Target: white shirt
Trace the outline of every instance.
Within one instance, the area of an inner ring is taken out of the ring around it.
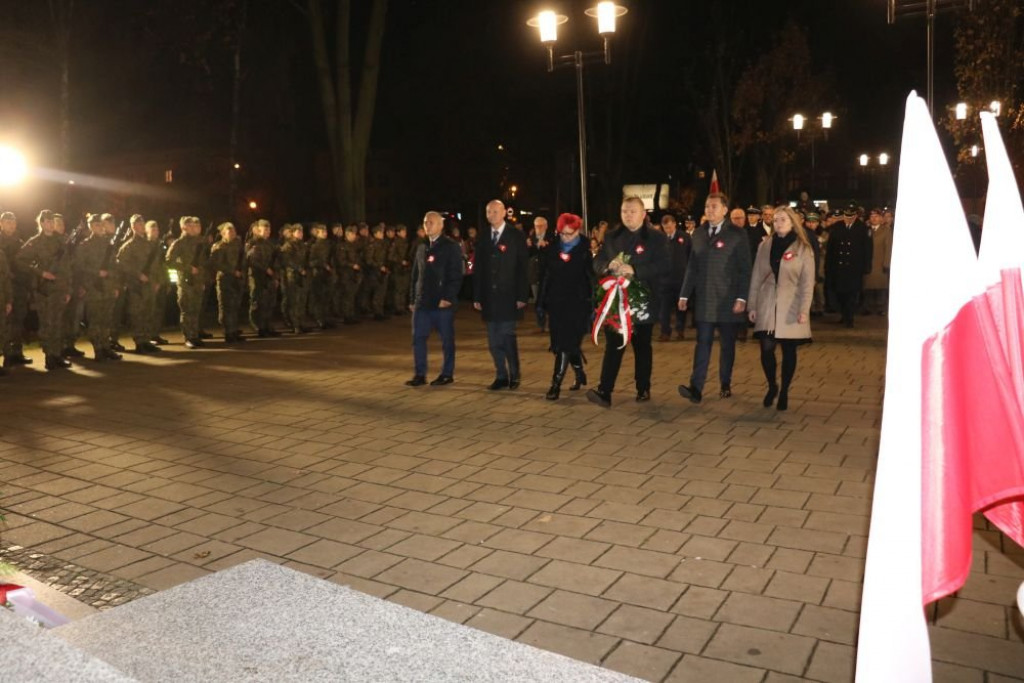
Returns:
[[[494,242],[500,240],[502,234],[506,224],[503,222],[500,226],[496,228],[491,225],[491,241]],[[497,233],[497,240],[495,238],[495,233]]]

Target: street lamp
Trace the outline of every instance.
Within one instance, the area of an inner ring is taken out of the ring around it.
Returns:
[[[574,67],[576,71],[578,140],[582,213],[583,228],[589,230],[587,202],[586,135],[583,81],[583,66],[587,60],[594,61],[599,59],[606,64],[611,64],[610,39],[616,29],[617,19],[627,13],[628,9],[609,1],[601,1],[595,7],[585,10],[586,15],[597,19],[598,33],[603,41],[603,50],[588,52],[577,50],[570,54],[555,56],[554,47],[557,37],[558,26],[568,22],[568,17],[556,13],[550,10],[542,11],[535,17],[527,21],[527,25],[538,29],[541,43],[546,47],[548,60],[547,71],[552,73],[556,67]]]
[[[248,206],[251,210],[255,211],[258,207],[258,205],[256,201],[253,200],[248,202]]]
[[[832,127],[833,123],[838,117],[834,116],[831,112],[826,111],[816,118],[820,125],[824,139],[827,140],[828,132]],[[808,189],[813,201],[814,189],[815,189],[816,171],[815,136],[811,134],[810,144],[811,152],[811,177],[810,184]],[[801,132],[805,127],[808,120],[804,115],[797,113],[791,117],[793,128],[796,132],[798,141],[799,141]]]
[[[861,154],[859,157],[859,162],[860,166],[865,167],[868,165],[870,159],[869,155],[865,154]]]
[[[28,169],[27,162],[23,154],[11,147],[3,146],[0,149],[0,186],[11,186],[16,185],[23,181],[27,175]]]
[[[966,120],[968,108],[966,102],[961,102],[956,104],[955,109],[955,116],[956,120]]]
[[[990,111],[997,117],[1001,114],[1001,102],[997,100],[993,100],[989,106]]]
[[[884,166],[888,164],[889,160],[889,154],[883,152],[883,153],[879,154],[878,160],[880,165]]]

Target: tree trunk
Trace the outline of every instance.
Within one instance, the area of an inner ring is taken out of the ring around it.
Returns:
[[[241,61],[244,36],[247,17],[247,0],[241,0],[239,23],[237,27],[233,64],[232,101],[229,149],[230,176],[228,204],[227,208],[229,217],[234,213],[239,171],[234,168],[234,164],[238,162],[242,72]]]
[[[70,90],[70,46],[74,0],[50,0],[49,6],[55,32],[55,45],[58,57],[60,74],[59,115],[59,127],[60,131],[58,161],[61,169],[68,170],[70,165],[71,151]]]

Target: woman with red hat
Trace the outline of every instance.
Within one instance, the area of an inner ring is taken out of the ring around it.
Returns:
[[[559,238],[557,244],[550,245],[544,252],[546,262],[537,300],[549,317],[550,349],[555,355],[552,383],[546,395],[547,400],[555,400],[559,397],[561,384],[569,367],[573,368],[576,378],[569,391],[575,391],[586,385],[587,381],[583,366],[581,343],[589,328],[593,287],[592,257],[588,241],[581,235],[582,219],[575,214],[563,213],[557,218],[556,231]]]

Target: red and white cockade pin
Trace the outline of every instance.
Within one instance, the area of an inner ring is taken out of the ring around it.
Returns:
[[[567,263],[571,260],[571,255],[568,253],[563,252],[559,254],[560,258],[565,262]]]
[[[785,252],[783,255],[783,259],[788,261],[793,259],[795,257],[795,253],[793,252]]]
[[[435,261],[435,257],[432,253],[431,255],[428,255],[427,260],[428,263],[432,263]]]
[[[684,243],[684,239],[682,237],[678,237],[676,241],[678,242],[676,243],[682,244]]]
[[[719,249],[724,248],[725,244],[722,240],[718,240],[715,244],[715,247]]]
[[[636,254],[640,254],[644,253],[645,249],[643,245],[641,244],[636,246],[635,251]]]
[[[499,244],[498,247],[499,251],[503,253],[507,250],[507,246],[503,244]]]

